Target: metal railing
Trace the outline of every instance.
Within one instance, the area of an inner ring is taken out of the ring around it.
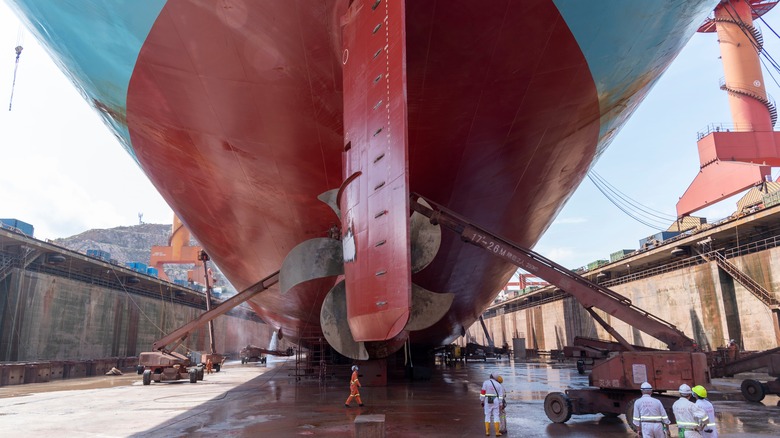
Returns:
[[[697,141],[703,138],[712,133],[723,132],[751,132],[755,130],[753,124],[744,124],[722,123],[710,123],[703,129],[697,132]]]
[[[694,256],[671,263],[633,273],[600,283],[603,286],[608,287],[635,281],[641,279],[659,275],[669,272],[705,263],[707,262],[698,256]]]
[[[716,251],[711,251],[700,255],[710,261],[714,261],[719,267],[725,271],[734,279],[765,304],[771,307],[775,307],[780,304],[773,294],[768,291],[762,286],[742,271],[736,266],[727,260],[723,255]]]
[[[4,280],[7,275],[11,272],[11,270],[14,266],[16,259],[14,256],[10,256],[0,252],[0,281]]]
[[[728,249],[724,251],[724,257],[728,259],[734,257],[741,256],[765,250],[774,248],[780,245],[780,236],[774,236],[762,240],[745,244],[734,248]]]

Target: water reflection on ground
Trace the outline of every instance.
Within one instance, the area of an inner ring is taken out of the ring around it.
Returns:
[[[510,404],[507,410],[509,430],[523,430],[523,436],[584,436],[631,435],[623,416],[616,418],[607,418],[601,415],[575,416],[565,424],[551,424],[544,414],[543,401],[549,392],[563,392],[567,389],[588,388],[588,376],[579,374],[573,364],[563,363],[513,362],[507,361],[469,363],[459,372],[464,372],[473,379],[486,378],[491,374],[502,375]],[[765,375],[757,374],[728,379],[716,379],[710,387],[710,397],[714,405],[721,435],[736,436],[780,436],[779,396],[769,395],[760,403],[745,402],[739,390],[743,378],[770,379]],[[547,424],[542,431],[538,430],[540,412]],[[456,380],[450,375],[449,380]],[[455,374],[460,371],[450,371]]]

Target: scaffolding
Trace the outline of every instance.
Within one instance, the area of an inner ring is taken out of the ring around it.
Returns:
[[[295,365],[294,374],[296,381],[300,381],[304,379],[316,379],[322,384],[329,380],[343,376],[349,377],[349,364],[341,364],[343,356],[336,352],[328,343],[324,336],[318,328],[308,328],[301,334],[295,354]]]

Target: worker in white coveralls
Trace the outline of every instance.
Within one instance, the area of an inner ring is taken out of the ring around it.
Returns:
[[[665,438],[669,436],[668,429],[670,422],[665,409],[661,401],[652,397],[652,385],[645,381],[641,386],[642,397],[635,400],[633,411],[633,424],[637,427],[638,435],[645,438]]]
[[[700,407],[691,401],[692,393],[691,387],[687,384],[683,384],[679,387],[680,397],[673,405],[673,412],[676,418],[680,438],[699,438],[704,436],[701,433],[709,419],[706,412]]]
[[[480,394],[480,398],[481,404],[484,409],[485,417],[485,426],[486,436],[490,436],[490,423],[493,422],[495,429],[495,436],[501,436],[499,414],[499,408],[505,396],[505,392],[501,383],[496,380],[491,373],[488,380],[483,383]]]
[[[696,399],[695,404],[704,410],[708,417],[708,421],[702,432],[702,436],[706,438],[718,438],[718,432],[716,426],[716,420],[714,408],[711,402],[707,398],[707,391],[703,386],[697,385],[692,388],[693,395]]]

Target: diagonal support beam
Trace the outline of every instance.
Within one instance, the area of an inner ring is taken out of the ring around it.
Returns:
[[[162,350],[171,351],[175,350],[189,335],[193,331],[199,328],[221,315],[222,315],[256,295],[268,289],[279,281],[279,271],[278,271],[261,280],[238,294],[232,297],[210,310],[202,314],[194,320],[182,326],[155,342],[154,343],[152,349],[156,351]],[[165,348],[173,342],[177,342],[169,348]]]

